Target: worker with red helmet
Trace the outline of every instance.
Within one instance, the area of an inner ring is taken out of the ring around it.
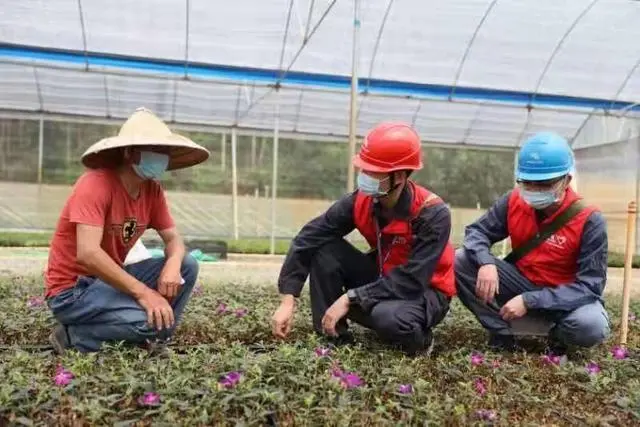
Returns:
[[[454,250],[450,242],[451,216],[448,207],[438,196],[409,179],[411,172],[423,168],[420,137],[409,125],[402,123],[381,123],[365,136],[361,150],[352,161],[359,170],[357,190],[343,196],[324,213],[308,222],[294,238],[281,270],[278,282],[282,302],[271,319],[275,337],[285,338],[291,330],[296,298],[300,296],[305,280],[309,277],[313,326],[316,332],[325,335],[335,344],[349,343],[354,340],[348,329],[347,318],[375,331],[382,340],[394,345],[408,354],[428,354],[433,346],[432,328],[442,321],[448,311],[451,298],[455,295]],[[356,228],[373,250],[362,253],[343,238]]]

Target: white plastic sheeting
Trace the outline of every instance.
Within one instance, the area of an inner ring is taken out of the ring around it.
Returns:
[[[348,77],[351,70],[351,34],[354,23],[353,0],[161,0],[132,2],[127,0],[4,0],[0,12],[0,109],[100,117],[126,118],[142,104],[172,122],[271,130],[276,96],[273,84],[281,78],[279,115],[281,131],[342,136],[348,134]],[[531,0],[509,1],[483,0],[372,0],[361,3],[359,61],[360,95],[357,128],[359,136],[379,120],[397,119],[413,122],[426,142],[516,147],[527,135],[542,129],[555,130],[573,139],[593,111],[626,108],[615,101],[633,103],[640,100],[640,2],[625,0]]]

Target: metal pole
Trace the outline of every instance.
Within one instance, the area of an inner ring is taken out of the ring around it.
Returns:
[[[44,119],[41,115],[39,122],[39,128],[38,151],[38,160],[37,181],[39,184],[42,183],[43,173],[43,141],[44,123]]]
[[[636,174],[635,179],[636,180],[635,187],[635,198],[636,206],[640,205],[640,166],[638,166],[638,161],[640,161],[640,135],[636,136],[636,141],[635,148],[636,148],[634,160],[635,160],[635,170]],[[634,243],[635,251],[638,252],[638,240],[637,223],[636,226],[636,232],[634,235]]]
[[[254,170],[256,166],[256,137],[255,132],[252,136],[251,141],[251,164],[252,170]]]
[[[354,167],[352,163],[352,159],[355,154],[356,138],[357,97],[358,89],[358,67],[359,49],[358,41],[360,24],[359,17],[360,0],[354,0],[353,42],[352,45],[352,69],[351,82],[350,105],[349,136],[348,165],[347,192],[353,191],[355,185],[354,178]]]
[[[237,132],[234,126],[231,133],[231,141],[232,149],[231,147],[232,175],[232,210],[233,232],[233,238],[238,241],[239,235],[238,227],[239,229],[238,218],[238,200],[237,165]]]
[[[518,157],[519,151],[517,148],[514,154],[513,174],[514,178],[514,190],[517,186],[517,180],[516,176],[518,167]],[[502,241],[501,256],[503,258],[505,258],[507,254],[507,245],[509,238],[507,238]]]
[[[222,133],[221,144],[221,170],[225,171],[226,167],[226,133]]]
[[[271,210],[271,225],[270,248],[270,253],[275,255],[276,214],[277,190],[278,162],[279,129],[279,108],[280,96],[279,89],[276,89],[275,101],[273,141],[273,167],[272,171]]]
[[[631,283],[632,279],[632,263],[634,252],[635,231],[637,212],[637,207],[635,201],[631,201],[628,205],[628,214],[626,232],[625,261],[624,266],[623,291],[622,309],[619,344],[623,345],[627,344],[628,327],[629,319],[628,319],[630,300]]]

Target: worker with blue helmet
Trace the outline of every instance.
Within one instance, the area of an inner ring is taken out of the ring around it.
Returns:
[[[587,205],[569,185],[575,170],[575,158],[566,138],[551,132],[541,132],[530,137],[519,150],[516,174],[517,187],[498,199],[492,207],[475,222],[466,227],[463,245],[456,253],[455,270],[458,295],[463,304],[473,313],[484,328],[488,330],[490,347],[501,350],[514,350],[518,348],[517,335],[542,334],[547,336],[549,351],[563,357],[571,346],[591,347],[602,342],[610,332],[609,320],[602,296],[606,280],[607,260],[607,232],[604,217],[595,207]],[[490,254],[491,245],[509,237],[513,251],[504,260]]]
[[[522,147],[518,155],[518,164],[516,174],[516,181],[521,185],[522,196],[532,207],[542,209],[556,202],[561,195],[558,191],[564,186],[555,185],[563,182],[568,185],[571,178],[570,174],[574,169],[574,156],[570,147],[566,140],[559,135],[549,132],[542,132],[531,137]]]

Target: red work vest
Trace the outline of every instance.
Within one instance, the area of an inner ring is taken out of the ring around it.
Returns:
[[[577,266],[577,259],[579,254],[583,227],[590,214],[596,210],[594,207],[589,206],[574,217],[558,231],[518,261],[515,266],[528,280],[539,286],[556,286],[569,284],[575,281]],[[512,246],[515,248],[523,244],[537,233],[539,228],[537,222],[535,210],[526,203],[520,196],[519,190],[516,189],[511,193],[508,204],[507,226]],[[575,200],[581,198],[569,187],[560,208],[550,217],[545,219],[540,225],[547,224],[567,208]]]
[[[394,267],[407,263],[411,251],[413,239],[411,221],[418,216],[423,207],[443,202],[438,196],[408,180],[408,184],[412,197],[410,209],[410,217],[406,219],[394,219],[381,229],[383,272],[386,276]],[[449,242],[441,256],[435,271],[431,278],[424,277],[425,284],[439,290],[450,297],[456,295],[454,269],[454,248]],[[356,227],[372,248],[377,248],[377,242],[376,227],[373,212],[373,198],[359,191],[356,196],[354,211],[354,220]]]

